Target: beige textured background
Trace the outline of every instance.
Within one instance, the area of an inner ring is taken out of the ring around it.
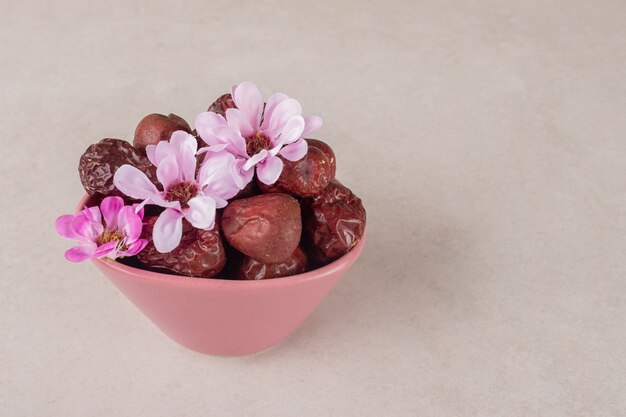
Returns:
[[[108,4],[77,1],[43,2],[3,0],[0,27],[1,222],[0,227],[0,416],[417,416],[626,416],[626,3],[622,1],[505,1],[305,2],[153,2]],[[222,359],[199,355],[171,343],[89,264],[68,264],[61,256],[69,244],[54,235],[53,219],[72,209],[82,193],[75,166],[84,148],[103,137],[130,138],[139,119],[149,112],[176,112],[189,120],[232,84],[247,79],[258,83],[266,94],[281,90],[301,100],[307,113],[322,115],[325,125],[318,136],[332,144],[338,156],[338,176],[364,199],[369,215],[369,240],[362,258],[297,333],[273,350],[250,358]]]

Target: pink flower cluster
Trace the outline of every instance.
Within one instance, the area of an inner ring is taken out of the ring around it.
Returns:
[[[226,109],[225,116],[212,112],[203,112],[195,118],[195,130],[207,146],[199,149],[197,138],[184,131],[175,131],[168,141],[163,141],[146,147],[147,157],[155,167],[160,189],[139,169],[130,165],[123,165],[115,173],[113,182],[116,188],[129,197],[143,201],[135,207],[123,206],[122,198],[105,199],[100,207],[87,208],[75,215],[61,216],[57,221],[57,232],[63,236],[78,241],[79,245],[69,250],[65,255],[69,260],[80,261],[89,258],[133,256],[147,244],[145,240],[139,239],[143,206],[147,204],[164,208],[154,226],[152,238],[156,249],[163,253],[173,251],[181,242],[184,218],[195,228],[209,230],[213,228],[217,209],[225,207],[233,197],[257,176],[258,180],[266,184],[274,184],[282,173],[284,159],[295,162],[307,154],[307,143],[303,138],[321,127],[322,121],[318,116],[302,117],[302,106],[294,99],[282,93],[273,94],[265,104],[258,88],[250,82],[244,82],[232,88],[232,97],[236,108]],[[100,210],[104,216],[104,225],[101,220]]]
[[[143,171],[129,165],[124,165],[117,170],[114,177],[114,185],[122,192],[132,198],[143,200],[142,204],[151,204],[165,208],[154,225],[153,238],[156,249],[161,253],[169,252],[178,246],[182,237],[183,217],[196,228],[208,230],[213,228],[217,208],[226,207],[228,199],[232,198],[239,192],[230,169],[235,159],[233,155],[223,151],[213,152],[209,150],[213,154],[197,169],[197,141],[193,136],[183,131],[175,131],[169,141],[163,141],[156,145],[151,145],[146,148],[148,158],[157,168],[156,175],[164,191],[159,191]]]
[[[302,108],[298,101],[282,93],[273,94],[265,104],[257,86],[250,82],[243,82],[237,86],[233,86],[231,94],[237,108],[226,109],[225,116],[211,112],[205,112],[198,115],[194,122],[197,132],[209,148],[225,150],[236,157],[233,173],[237,185],[242,188],[253,179],[255,170],[260,181],[268,185],[275,183],[282,171],[283,163],[278,155],[290,161],[300,160],[307,152],[307,144],[304,137],[320,128],[323,121],[317,116],[302,117]]]
[[[122,197],[105,197],[99,207],[92,207],[86,208],[74,215],[64,215],[57,218],[55,225],[57,232],[63,237],[76,241],[78,245],[66,251],[65,256],[69,261],[78,262],[93,258],[105,258],[114,259],[118,257],[135,255],[143,249],[148,242],[144,239],[140,239],[142,228],[143,210],[132,206],[125,206]]]

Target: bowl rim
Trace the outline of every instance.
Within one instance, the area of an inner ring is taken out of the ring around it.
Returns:
[[[147,280],[164,284],[173,284],[179,286],[202,287],[240,288],[244,287],[253,288],[292,285],[296,285],[330,276],[341,270],[348,268],[359,256],[364,246],[366,238],[366,230],[357,244],[348,252],[332,262],[319,268],[299,274],[283,277],[261,280],[236,280],[225,278],[210,278],[194,277],[151,271],[126,265],[116,261],[101,259],[90,259],[93,263],[102,268],[112,270],[127,276],[131,276],[138,279]],[[82,210],[91,196],[85,193],[76,207],[76,212]]]

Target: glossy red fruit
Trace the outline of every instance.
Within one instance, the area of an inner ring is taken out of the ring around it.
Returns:
[[[78,167],[80,180],[87,193],[94,197],[117,196],[125,196],[113,185],[113,178],[115,173],[120,166],[127,164],[134,166],[146,173],[153,183],[158,184],[156,176],[156,169],[145,156],[135,149],[131,144],[126,141],[118,139],[106,138],[95,144],[90,145],[81,156]]]
[[[140,151],[145,153],[146,146],[158,144],[161,140],[169,140],[173,132],[180,130],[191,132],[189,124],[182,118],[174,114],[165,115],[156,113],[145,116],[138,124],[135,131],[133,145]]]
[[[283,158],[284,167],[281,174],[275,184],[269,186],[257,180],[260,190],[265,193],[280,192],[284,192],[297,197],[311,197],[319,194],[329,183],[334,178],[335,166],[334,154],[330,159],[324,151],[315,146],[309,146],[306,155],[301,159],[297,161],[288,161]]]
[[[304,237],[310,250],[309,255],[317,262],[326,263],[335,259],[347,252],[358,243],[364,233],[366,222],[366,213],[361,200],[335,178],[322,193],[315,197],[302,200],[304,231]]]
[[[249,257],[244,256],[237,268],[235,273],[238,278],[244,280],[256,280],[283,277],[299,274],[307,271],[308,259],[304,251],[299,247],[286,259],[277,263],[264,263]]]
[[[327,143],[317,139],[306,138],[307,143],[309,147],[315,147],[319,149],[323,152],[326,157],[331,168],[330,171],[331,180],[335,178],[336,174],[336,159],[335,154],[331,147]]]
[[[297,200],[287,194],[279,193],[260,195],[233,201],[224,209],[222,217],[222,230],[225,238],[235,249],[252,258],[267,263],[277,263],[289,257],[299,244],[302,228],[300,206]]]
[[[152,241],[152,232],[157,216],[144,218],[144,226],[142,237],[149,240],[147,247],[137,255],[139,261],[145,266],[151,269],[168,271],[187,276],[207,278],[213,277],[222,271],[226,263],[226,254],[219,230],[219,223],[216,218],[216,225],[213,230],[202,230],[194,228],[185,220],[183,220],[183,235],[179,246],[171,252],[161,253],[156,250]]]
[[[234,101],[230,93],[221,96],[214,102],[209,106],[208,111],[217,113],[225,117],[226,110],[230,108],[236,108]]]

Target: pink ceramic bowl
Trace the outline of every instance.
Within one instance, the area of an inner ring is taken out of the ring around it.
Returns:
[[[162,331],[173,340],[183,346],[195,351],[211,355],[232,356],[247,355],[267,349],[279,343],[293,332],[312,312],[359,256],[366,240],[364,235],[360,242],[348,253],[337,260],[319,269],[290,277],[251,281],[191,278],[139,269],[116,262],[97,260],[92,261],[116,287],[127,297]],[[79,203],[78,210],[82,209],[90,198],[86,195]]]

